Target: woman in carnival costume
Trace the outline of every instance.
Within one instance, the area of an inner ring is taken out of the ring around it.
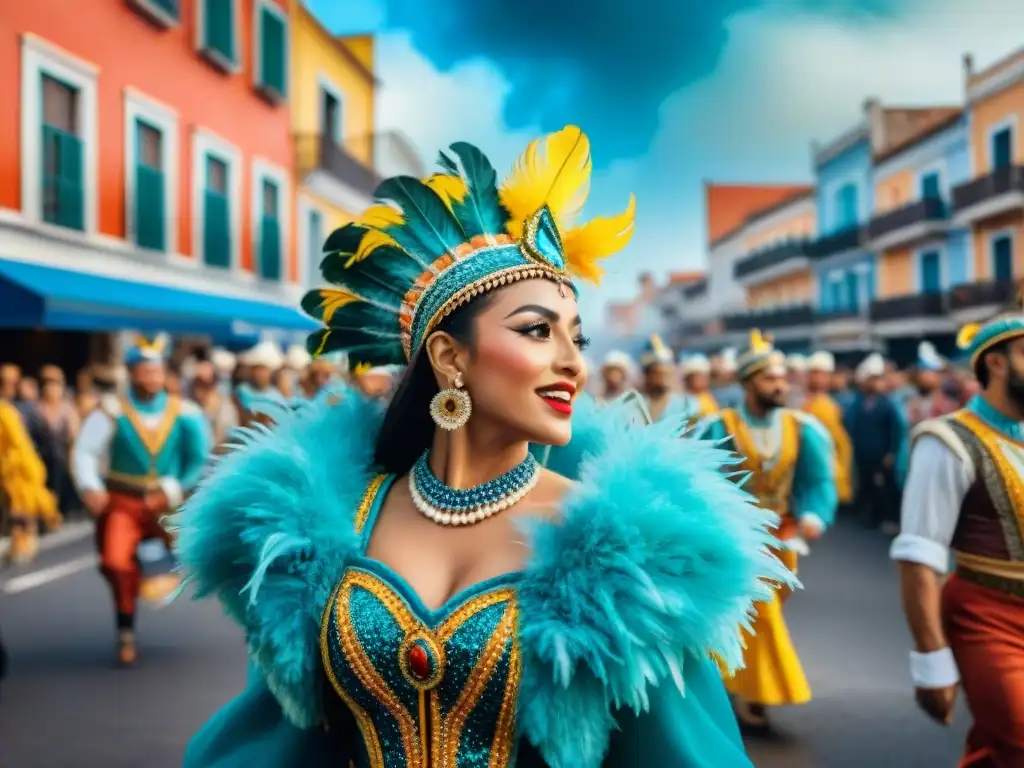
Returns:
[[[627,402],[599,407],[583,395],[582,335],[573,280],[600,277],[598,261],[625,246],[633,226],[633,204],[622,214],[578,224],[592,169],[588,141],[578,128],[570,127],[532,143],[502,183],[484,154],[463,142],[440,155],[441,172],[423,181],[402,176],[384,181],[375,193],[381,203],[328,238],[322,270],[334,287],[312,292],[302,304],[326,325],[310,339],[312,353],[347,350],[351,365],[409,365],[387,409],[357,393],[320,399],[247,432],[242,447],[224,458],[179,515],[178,546],[182,564],[200,596],[216,595],[246,633],[251,664],[248,688],[194,737],[184,761],[188,768],[303,765],[597,768],[601,766],[750,766],[712,656],[733,666],[742,654],[739,629],[775,583],[792,583],[792,575],[768,554],[772,517],[718,471],[732,457],[713,445],[679,439],[680,425],[665,422],[639,428]]]

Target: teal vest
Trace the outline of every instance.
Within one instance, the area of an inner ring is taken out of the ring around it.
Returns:
[[[168,476],[178,478],[183,472],[186,453],[183,446],[182,411],[182,402],[180,398],[162,393],[145,405],[134,403],[130,397],[120,398],[120,413],[115,420],[115,429],[110,448],[108,479],[143,488],[156,484],[158,478]]]

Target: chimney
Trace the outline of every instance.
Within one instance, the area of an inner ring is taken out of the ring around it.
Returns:
[[[867,122],[871,147],[874,154],[879,154],[885,149],[886,145],[884,110],[881,101],[876,97],[868,97],[863,104],[863,108]]]

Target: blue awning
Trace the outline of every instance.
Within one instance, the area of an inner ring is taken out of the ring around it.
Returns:
[[[230,297],[97,275],[31,263],[0,260],[0,328],[45,328],[86,331],[113,331],[125,329],[203,334],[221,338],[237,334],[238,323],[243,323],[247,332],[273,331],[301,332],[317,328],[317,322],[301,313],[299,309],[274,303]]]

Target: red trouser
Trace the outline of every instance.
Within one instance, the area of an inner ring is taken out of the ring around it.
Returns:
[[[960,768],[1022,768],[1024,764],[1024,598],[979,585],[954,575],[949,578],[943,592],[943,611],[945,631],[960,671],[963,688],[974,722],[967,739],[966,752]]]
[[[142,578],[142,570],[136,554],[139,544],[146,539],[161,539],[170,547],[170,538],[159,523],[157,515],[147,510],[141,496],[110,492],[108,509],[98,520],[96,535],[100,559],[100,570],[111,587],[117,611],[122,614],[134,614]]]

